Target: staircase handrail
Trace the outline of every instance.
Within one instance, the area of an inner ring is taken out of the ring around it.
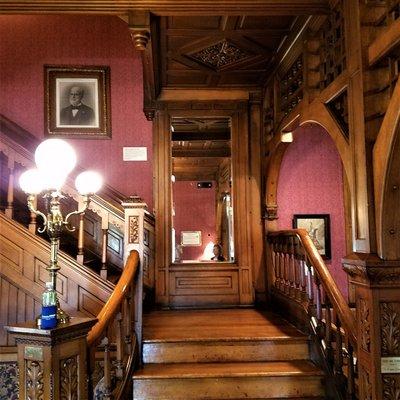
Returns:
[[[280,309],[285,308],[288,312],[284,315],[298,326],[310,332],[313,339],[315,354],[319,354],[318,359],[326,371],[328,391],[334,393],[336,398],[357,398],[357,387],[356,383],[357,369],[357,350],[356,327],[355,319],[346,301],[335,282],[311,238],[305,229],[293,229],[289,230],[273,231],[268,233],[268,240],[272,264],[270,271],[272,303],[277,304]]]
[[[131,388],[131,378],[134,368],[140,361],[140,347],[141,333],[136,331],[137,308],[139,299],[138,293],[141,289],[143,276],[140,271],[138,250],[131,250],[122,274],[113,292],[97,316],[98,320],[89,332],[87,338],[88,350],[90,362],[89,375],[91,382],[90,389],[96,391],[94,377],[96,352],[103,351],[103,368],[104,372],[103,383],[103,398],[120,400],[119,399],[128,398]],[[116,383],[112,384],[112,371],[114,365]],[[113,363],[111,359],[111,352],[113,348]]]
[[[115,316],[118,310],[121,306],[123,300],[127,295],[131,286],[133,283],[137,273],[139,265],[139,255],[137,251],[133,250],[130,254],[125,265],[123,272],[118,281],[111,295],[97,316],[98,321],[96,323],[89,332],[87,339],[88,346],[91,347],[99,341],[104,333],[106,328],[108,327]]]
[[[268,237],[287,236],[285,237],[297,236],[304,249],[307,256],[318,275],[325,292],[329,298],[332,305],[337,312],[342,322],[343,328],[348,332],[349,338],[355,346],[357,341],[355,333],[356,333],[356,322],[353,314],[350,308],[322,258],[309,235],[306,229],[299,229],[273,231],[268,233]]]

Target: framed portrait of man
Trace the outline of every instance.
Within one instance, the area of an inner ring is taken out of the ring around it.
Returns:
[[[62,136],[86,138],[111,138],[110,86],[109,68],[105,66],[57,66],[45,65],[45,112],[46,132],[47,136]]]

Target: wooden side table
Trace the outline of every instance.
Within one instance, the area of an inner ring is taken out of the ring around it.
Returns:
[[[91,327],[96,323],[97,319],[83,318],[71,318],[70,322],[49,330],[38,329],[33,321],[14,326],[8,326],[4,328],[14,336],[17,344],[18,352],[19,382],[19,399],[24,400],[30,399],[35,400],[51,399],[55,400],[68,399],[84,400],[88,399],[87,381],[87,349],[86,336]]]

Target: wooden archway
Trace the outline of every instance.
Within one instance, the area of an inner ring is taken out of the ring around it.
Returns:
[[[400,203],[400,80],[398,80],[394,90],[377,139],[373,152],[374,189],[376,220],[376,229],[378,253],[379,257],[386,260],[400,260],[400,211],[399,207]]]
[[[341,130],[338,124],[327,110],[324,104],[318,101],[315,101],[307,107],[303,107],[298,117],[295,124],[291,124],[290,129],[294,130],[298,127],[308,123],[318,124],[330,135],[340,156],[343,166],[347,181],[351,189],[350,183],[353,175],[351,161],[350,147]],[[277,189],[280,170],[283,157],[290,143],[276,142],[270,146],[270,153],[267,165],[266,194],[266,204],[267,220],[272,221],[277,219],[277,212],[278,208],[277,199]]]

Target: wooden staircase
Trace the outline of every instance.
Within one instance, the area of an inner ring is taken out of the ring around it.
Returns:
[[[283,319],[274,314],[250,309],[215,310],[156,311],[144,316],[143,360],[143,368],[135,373],[133,381],[134,400],[166,399],[185,400],[227,399],[324,398],[323,373],[309,359],[308,338]]]

